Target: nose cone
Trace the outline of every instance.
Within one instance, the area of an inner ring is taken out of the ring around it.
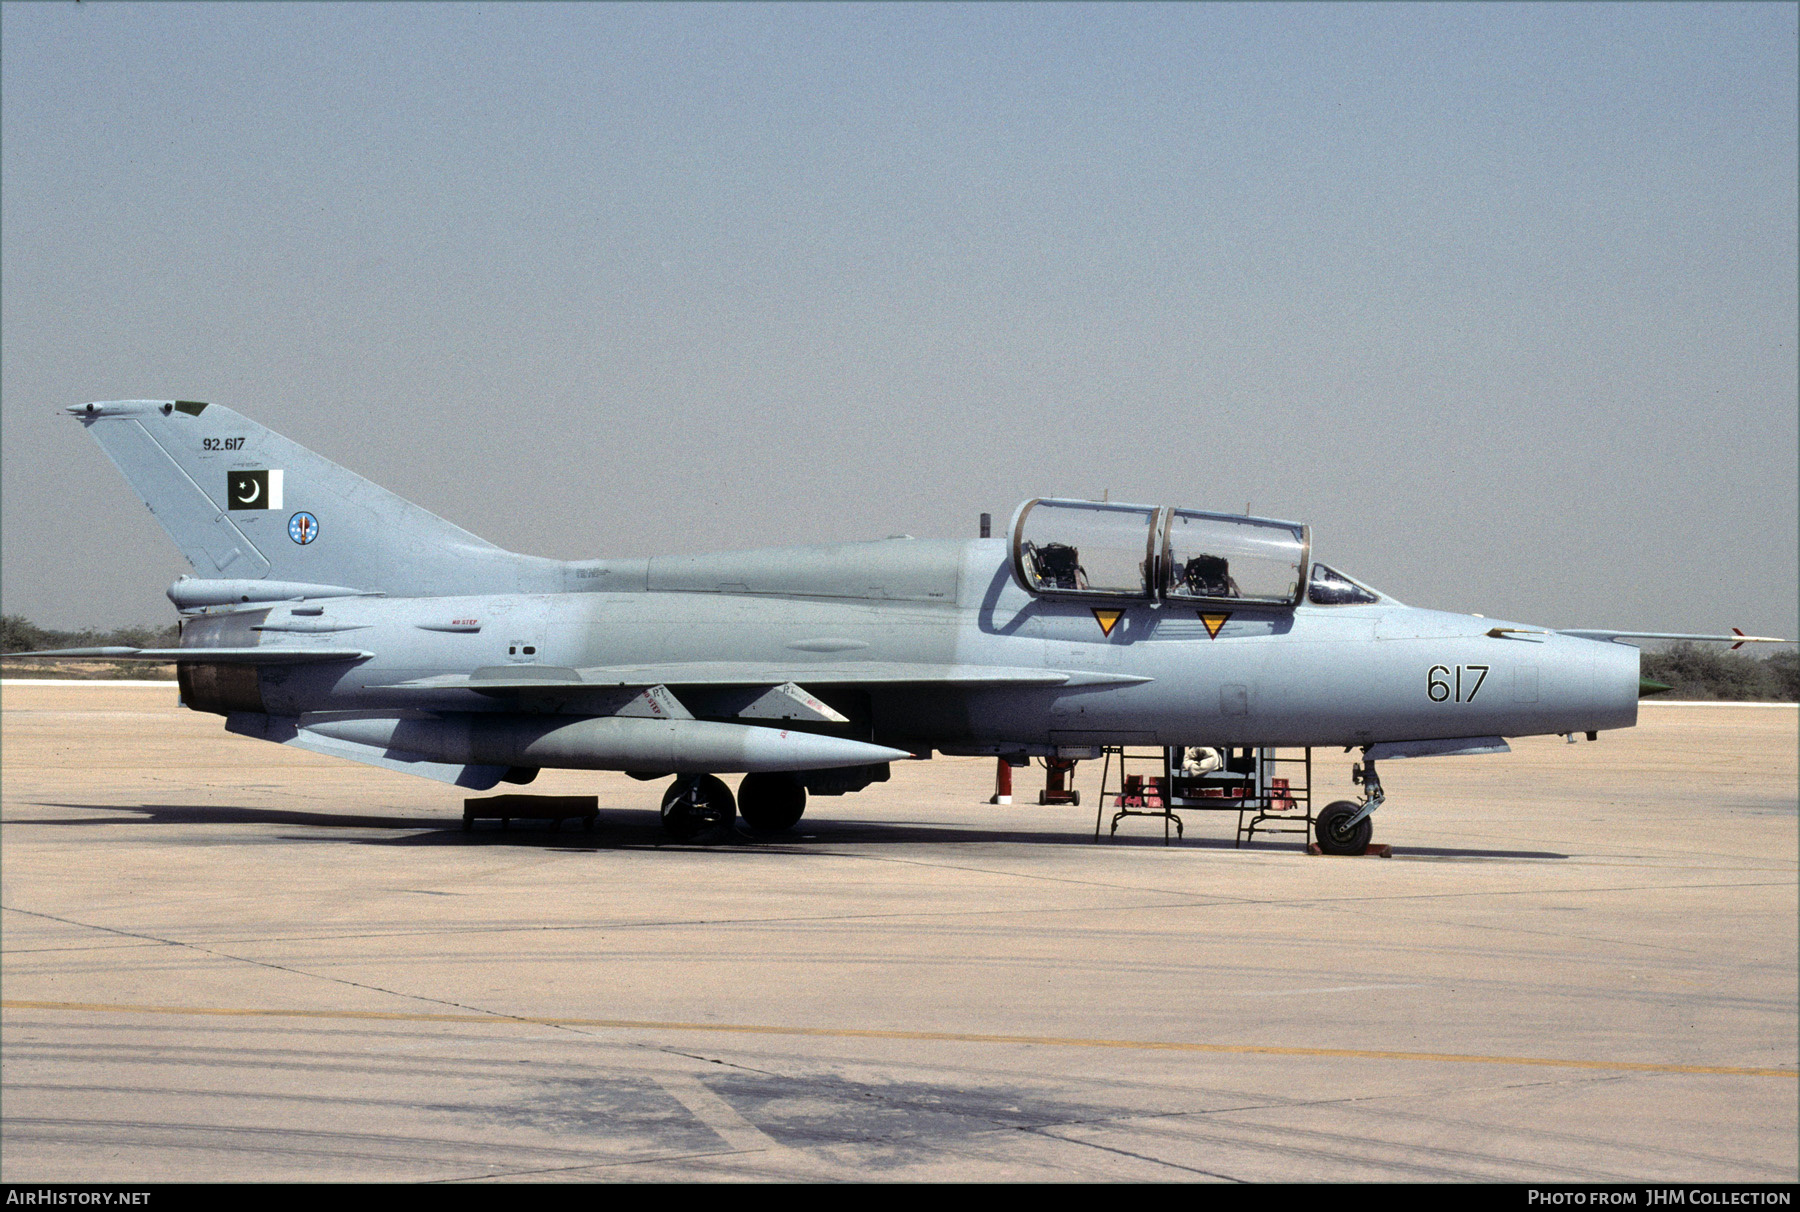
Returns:
[[[1672,691],[1673,687],[1640,675],[1638,695],[1640,699]]]
[[[1572,637],[1557,637],[1573,671],[1577,664],[1587,668],[1587,677],[1567,687],[1571,692],[1568,705],[1574,708],[1568,720],[1570,726],[1557,731],[1594,731],[1630,727],[1636,725],[1639,700],[1644,693],[1639,650],[1629,645]]]

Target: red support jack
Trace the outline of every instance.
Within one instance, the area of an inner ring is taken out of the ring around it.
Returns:
[[[1012,768],[1005,758],[998,758],[997,763],[995,793],[988,803],[1000,805],[1012,803]]]
[[[1078,762],[1074,759],[1057,758],[1053,757],[1044,759],[1047,773],[1046,789],[1040,793],[1039,805],[1065,804],[1079,806],[1079,792],[1070,788],[1067,783]]]

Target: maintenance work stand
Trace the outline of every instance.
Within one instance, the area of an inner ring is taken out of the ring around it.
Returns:
[[[1182,811],[1236,812],[1237,818],[1234,846],[1240,847],[1257,834],[1296,833],[1307,837],[1315,827],[1311,801],[1312,751],[1263,748],[1193,749],[1179,746],[1148,749],[1119,746],[1105,748],[1094,836],[1099,841],[1101,823],[1108,808],[1113,808],[1109,836],[1116,836],[1120,823],[1135,815],[1162,819],[1166,845],[1171,822],[1177,839],[1183,836]]]

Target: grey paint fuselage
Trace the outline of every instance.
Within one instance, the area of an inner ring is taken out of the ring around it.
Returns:
[[[1120,743],[1297,746],[1364,745],[1379,741],[1582,732],[1633,726],[1637,718],[1638,651],[1474,616],[1411,608],[1395,602],[1230,611],[1214,635],[1197,608],[1169,603],[1115,604],[1122,613],[1108,633],[1088,604],[1032,597],[1016,582],[1007,541],[895,540],[628,561],[532,562],[531,584],[562,590],[444,597],[369,597],[274,605],[256,622],[263,644],[358,647],[374,655],[361,663],[265,666],[259,672],[267,712],[296,717],[324,711],[512,711],[517,702],[467,689],[422,690],[397,684],[512,664],[577,670],[665,664],[758,663],[819,670],[817,680],[793,679],[858,722],[855,731],[880,743],[916,751],[1007,752]],[[1073,675],[1061,686],[850,682],[839,673],[846,661],[1023,669]],[[188,623],[184,647],[245,642],[246,615],[196,617]],[[580,698],[550,698],[537,709],[586,715]]]

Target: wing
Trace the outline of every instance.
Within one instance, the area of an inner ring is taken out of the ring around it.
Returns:
[[[393,688],[474,690],[491,693],[558,688],[685,687],[740,687],[798,682],[821,686],[1056,686],[1148,682],[1149,678],[1130,675],[951,664],[870,661],[789,663],[719,661],[606,666],[577,669],[545,666],[514,665],[479,668],[469,675],[442,675],[393,684]]]
[[[248,647],[137,648],[114,646],[68,649],[5,654],[6,658],[137,660],[161,663],[186,662],[261,665],[367,660],[375,655],[370,651],[354,648],[303,648],[272,645]]]
[[[1010,667],[876,661],[788,663],[718,661],[573,668],[523,665],[484,667],[467,674],[440,675],[391,684],[379,689],[401,689],[429,695],[474,692],[492,697],[556,703],[558,709],[667,718],[693,718],[687,703],[701,714],[749,719],[798,720],[838,724],[847,718],[804,688],[931,688],[1046,687],[1144,683],[1153,679],[1136,675]]]

